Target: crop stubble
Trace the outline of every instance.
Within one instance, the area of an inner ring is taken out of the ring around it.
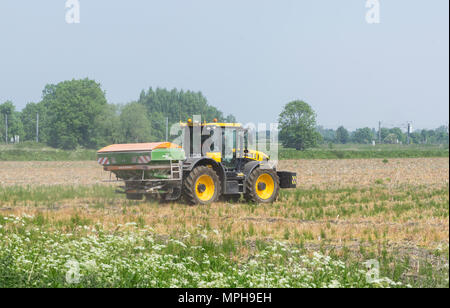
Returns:
[[[67,220],[76,215],[93,223],[102,223],[105,228],[113,230],[128,222],[137,222],[150,226],[159,234],[181,236],[186,232],[195,232],[199,227],[208,229],[211,237],[220,241],[224,236],[235,239],[258,240],[285,240],[293,242],[304,242],[312,245],[325,242],[336,247],[344,245],[358,245],[369,242],[386,242],[393,246],[404,247],[423,247],[430,249],[448,245],[449,230],[448,203],[449,158],[420,158],[416,159],[390,159],[387,163],[379,159],[331,160],[286,160],[279,163],[279,170],[293,170],[298,173],[299,185],[298,190],[283,193],[278,202],[273,205],[254,206],[243,203],[233,204],[217,203],[207,207],[189,207],[185,204],[129,203],[120,196],[102,200],[95,196],[56,201],[50,209],[47,204],[31,206],[1,202],[2,213],[15,215],[44,213],[49,220],[57,222]],[[109,177],[96,162],[0,162],[0,186],[78,185],[87,186],[97,184]],[[105,183],[101,185],[115,185]]]

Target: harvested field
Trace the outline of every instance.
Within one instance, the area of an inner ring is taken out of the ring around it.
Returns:
[[[415,158],[413,159],[390,159],[386,164],[380,159],[318,160],[283,160],[279,162],[279,170],[292,170],[298,172],[299,187],[304,188],[317,187],[321,188],[354,187],[367,187],[380,180],[398,184],[425,185],[448,185],[449,158]],[[19,185],[87,185],[100,184],[102,180],[108,179],[108,174],[94,161],[81,161],[79,162],[0,162],[0,185],[4,186]]]
[[[414,185],[448,185],[449,177],[449,158],[416,158],[412,159],[390,159],[384,162],[383,159],[360,159],[338,160],[283,160],[279,162],[279,169],[294,170],[298,173],[299,182],[302,187],[309,188],[313,187],[326,188],[351,187],[369,187],[377,181],[389,182],[393,185],[405,184]]]
[[[289,252],[286,258],[278,261],[283,271],[293,261],[289,251],[297,250],[306,256],[318,253],[343,263],[350,268],[360,268],[364,261],[374,259],[380,262],[382,276],[402,286],[448,286],[449,208],[449,158],[420,158],[416,159],[306,160],[280,161],[279,169],[297,170],[300,184],[298,189],[283,191],[278,201],[271,205],[256,205],[243,202],[233,203],[218,202],[210,206],[191,207],[181,203],[131,202],[114,193],[113,185],[99,182],[107,177],[100,166],[93,162],[0,162],[0,236],[7,237],[12,232],[19,234],[38,228],[49,234],[69,234],[77,238],[133,234],[138,237],[149,236],[169,254],[173,254],[172,241],[179,241],[187,247],[202,247],[207,255],[222,258],[230,266],[244,264],[269,251],[279,251],[272,245]],[[314,285],[326,286],[334,280],[345,286],[337,272],[330,272],[329,280],[314,280]],[[287,286],[311,286],[310,282],[299,285],[293,279]],[[180,286],[198,286],[203,284],[176,283]],[[250,286],[246,284],[224,284],[216,286]],[[269,256],[277,258],[285,254],[281,252]],[[379,286],[396,286],[388,283]],[[142,242],[139,247],[146,247]]]
[[[0,185],[5,186],[18,185],[22,186],[29,185],[90,185],[101,183],[102,179],[106,179],[106,175],[101,166],[93,161],[59,162],[11,162],[0,162]]]

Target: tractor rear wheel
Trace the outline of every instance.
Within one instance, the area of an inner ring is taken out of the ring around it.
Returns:
[[[183,194],[184,198],[188,203],[193,205],[200,204],[209,204],[216,201],[220,194],[220,186],[221,188],[220,180],[217,174],[213,169],[206,166],[199,166],[192,170],[184,180],[183,187]]]
[[[251,172],[246,182],[246,192],[245,197],[247,201],[258,203],[272,203],[277,199],[279,191],[280,184],[279,183],[279,179],[276,172],[272,169],[267,169],[257,168]]]

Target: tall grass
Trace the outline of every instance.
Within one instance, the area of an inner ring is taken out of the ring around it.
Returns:
[[[360,145],[350,144],[348,145],[340,145],[322,146],[304,151],[299,151],[292,149],[279,148],[279,159],[336,159],[367,158],[408,158],[431,157],[449,157],[449,149],[448,145],[377,145],[374,147],[370,145]],[[30,142],[14,145],[0,145],[0,161],[73,161],[96,160],[96,151],[87,149],[65,150],[51,148],[43,145]]]
[[[64,150],[51,148],[35,142],[24,142],[24,143],[5,145],[0,145],[0,161],[73,161],[96,160],[96,150],[91,150],[79,148],[74,150]]]
[[[0,203],[14,204],[26,202],[41,203],[56,202],[61,200],[81,198],[118,198],[118,196],[115,192],[113,187],[104,185],[81,186],[81,185],[74,186],[66,185],[54,185],[50,186],[0,186]]]

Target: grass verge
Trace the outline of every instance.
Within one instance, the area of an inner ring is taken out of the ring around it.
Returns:
[[[298,151],[294,149],[279,148],[279,160],[296,159],[358,159],[379,158],[383,159],[396,158],[446,157],[449,157],[449,150],[448,145],[378,145],[374,147],[369,145],[332,145],[332,148],[324,146],[303,151]],[[96,160],[96,150],[79,149],[70,151],[51,148],[38,144],[28,142],[23,144],[11,145],[0,145],[0,161],[73,161]]]

